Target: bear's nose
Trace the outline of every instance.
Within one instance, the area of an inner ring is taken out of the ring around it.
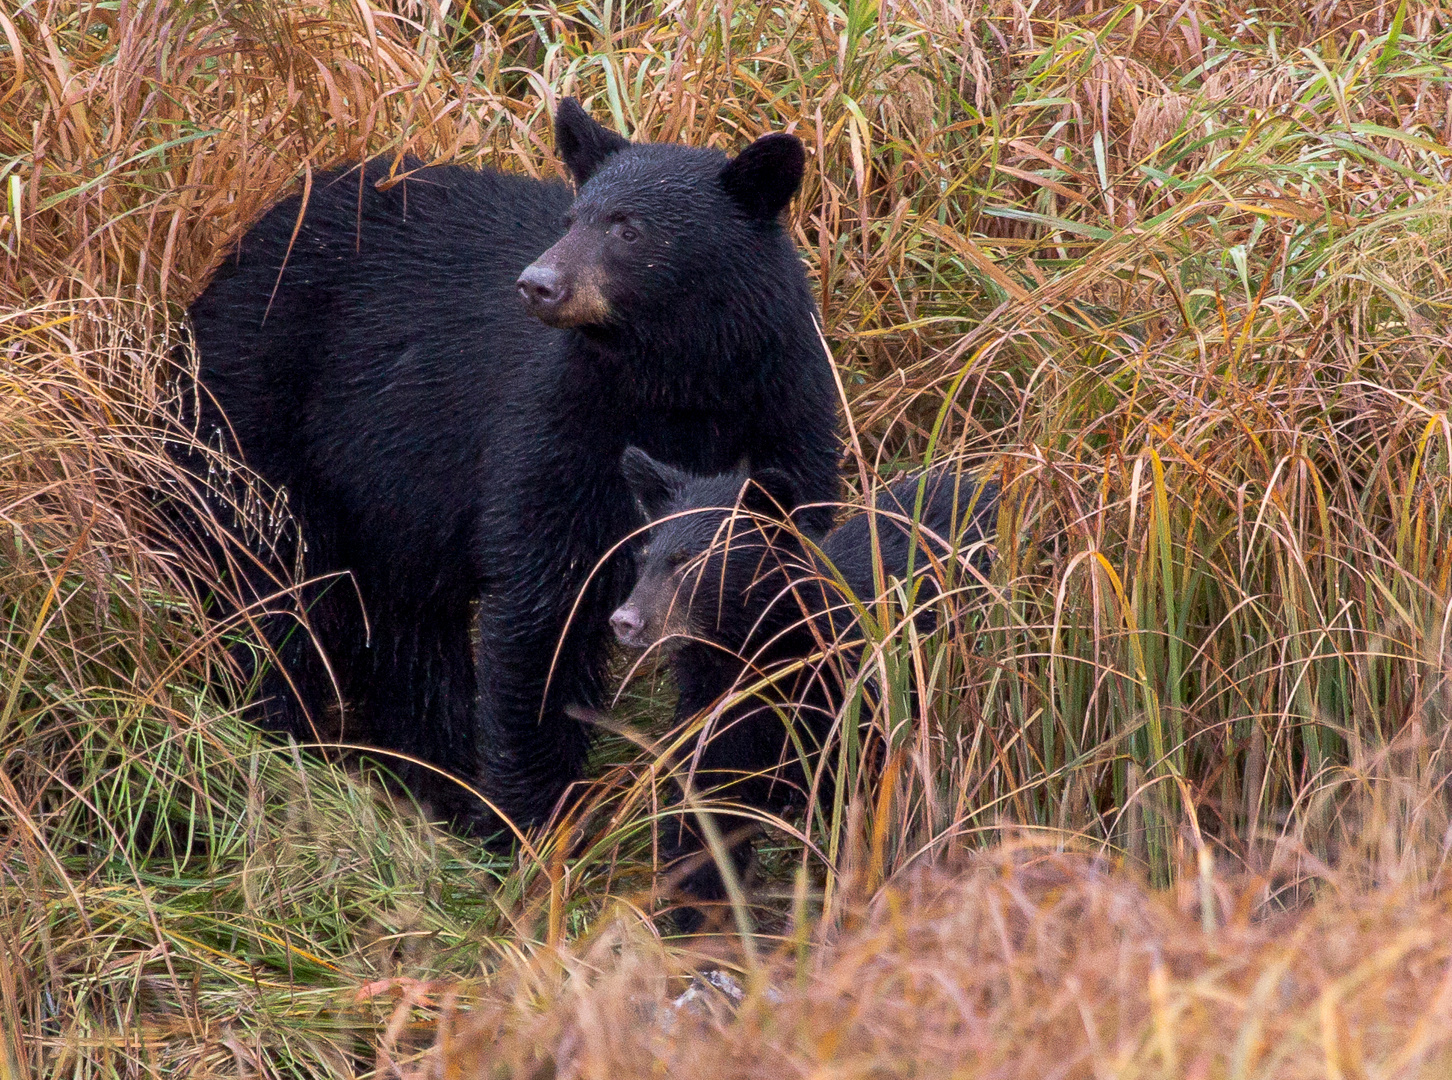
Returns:
[[[526,268],[517,280],[517,288],[526,305],[532,313],[538,314],[558,307],[566,298],[568,291],[560,273],[552,268],[535,263]]]
[[[616,610],[609,620],[617,638],[623,645],[639,647],[642,643],[639,639],[644,627],[644,620],[639,610],[630,604],[626,604]]]

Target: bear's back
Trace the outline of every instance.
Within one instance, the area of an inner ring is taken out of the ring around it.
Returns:
[[[981,487],[973,477],[957,473],[952,466],[939,466],[929,471],[925,481],[921,473],[897,480],[875,498],[877,547],[885,576],[903,578],[907,573],[911,552],[911,525],[920,487],[923,491],[919,536],[924,544],[911,559],[915,575],[927,569],[931,562],[927,548],[931,548],[934,558],[944,558],[949,552],[942,542],[971,546],[984,540],[997,504],[998,486],[994,482]],[[822,552],[860,601],[876,597],[872,513],[858,512],[837,526],[822,542]],[[974,561],[985,565],[980,555]],[[924,532],[938,539],[926,539]],[[970,503],[973,517],[969,523]]]
[[[514,291],[518,273],[563,233],[563,217],[573,197],[566,184],[458,166],[429,166],[406,157],[398,170],[406,177],[380,191],[377,184],[391,172],[386,158],[318,175],[308,191],[302,218],[303,192],[274,205],[246,234],[191,308],[205,383],[235,399],[221,404],[236,425],[240,420],[233,410],[257,399],[257,390],[288,391],[295,398],[327,371],[318,366],[324,354],[394,358],[407,347],[453,339],[461,351],[470,338],[486,338],[492,347],[527,338],[537,323],[524,318]],[[497,338],[501,324],[508,324],[512,337]],[[410,336],[426,326],[428,342]]]
[[[273,483],[287,486],[297,509],[324,502],[344,519],[337,543],[365,543],[385,554],[410,547],[433,551],[467,543],[469,509],[478,497],[477,465],[497,424],[482,422],[510,397],[510,384],[559,342],[563,334],[526,316],[514,288],[519,273],[563,232],[563,217],[573,198],[567,185],[485,170],[402,162],[408,177],[381,191],[376,184],[390,172],[387,159],[316,176],[299,225],[302,192],[281,201],[252,227],[191,309],[202,383],[213,395],[248,464]],[[204,436],[223,422],[216,408],[207,407],[202,416]]]

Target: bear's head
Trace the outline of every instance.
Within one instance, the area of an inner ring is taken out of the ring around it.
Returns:
[[[579,190],[565,222],[568,232],[521,273],[516,285],[530,313],[549,325],[562,328],[629,327],[655,318],[669,322],[699,317],[712,306],[741,305],[752,290],[776,288],[772,263],[791,262],[789,271],[801,277],[800,264],[780,225],[780,216],[801,183],[806,155],[797,137],[779,132],[760,137],[732,159],[718,151],[673,144],[634,144],[595,122],[573,98],[564,98],[556,109],[556,148]]]
[[[798,499],[792,480],[779,470],[768,469],[749,475],[743,470],[712,477],[693,476],[654,459],[633,446],[621,458],[625,477],[651,524],[647,545],[639,555],[637,583],[628,599],[613,614],[610,622],[620,642],[634,648],[656,647],[669,654],[690,640],[706,641],[738,654],[776,622],[771,613],[785,597],[791,582],[812,571],[812,563],[796,533],[784,522]]]

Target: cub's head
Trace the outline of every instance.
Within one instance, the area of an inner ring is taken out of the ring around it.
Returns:
[[[659,647],[668,654],[689,640],[708,641],[733,652],[742,652],[749,638],[763,631],[763,619],[805,553],[784,521],[798,498],[791,479],[774,468],[749,476],[743,471],[712,477],[694,476],[657,461],[633,446],[624,453],[622,465],[627,482],[652,523],[647,543],[639,557],[637,583],[629,598],[612,615],[611,624],[620,642],[634,648]]]
[[[682,306],[693,301],[722,303],[736,293],[753,293],[771,285],[772,263],[789,253],[792,266],[782,261],[781,273],[802,272],[778,219],[801,183],[806,155],[797,137],[779,132],[762,136],[731,159],[715,150],[671,144],[634,144],[595,122],[573,98],[564,98],[556,109],[555,128],[557,150],[579,191],[567,217],[565,235],[522,272],[516,285],[530,313],[551,326],[588,328],[633,325],[654,315],[678,321],[701,313]]]

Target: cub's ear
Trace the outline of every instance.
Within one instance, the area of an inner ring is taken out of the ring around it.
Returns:
[[[688,478],[682,471],[654,459],[637,447],[631,446],[624,451],[621,461],[622,472],[629,488],[649,519],[653,521],[665,515],[672,502],[682,490]]]
[[[802,144],[793,134],[773,133],[758,138],[722,169],[720,182],[732,199],[751,217],[763,220],[773,220],[779,215],[799,188],[804,172],[805,154]]]
[[[796,506],[799,496],[794,482],[789,475],[779,469],[767,468],[753,474],[744,487],[740,501],[742,509],[760,516],[777,520],[785,519]]]
[[[557,152],[577,184],[583,186],[610,155],[629,146],[629,141],[595,122],[572,96],[560,100],[555,113],[555,139]]]

